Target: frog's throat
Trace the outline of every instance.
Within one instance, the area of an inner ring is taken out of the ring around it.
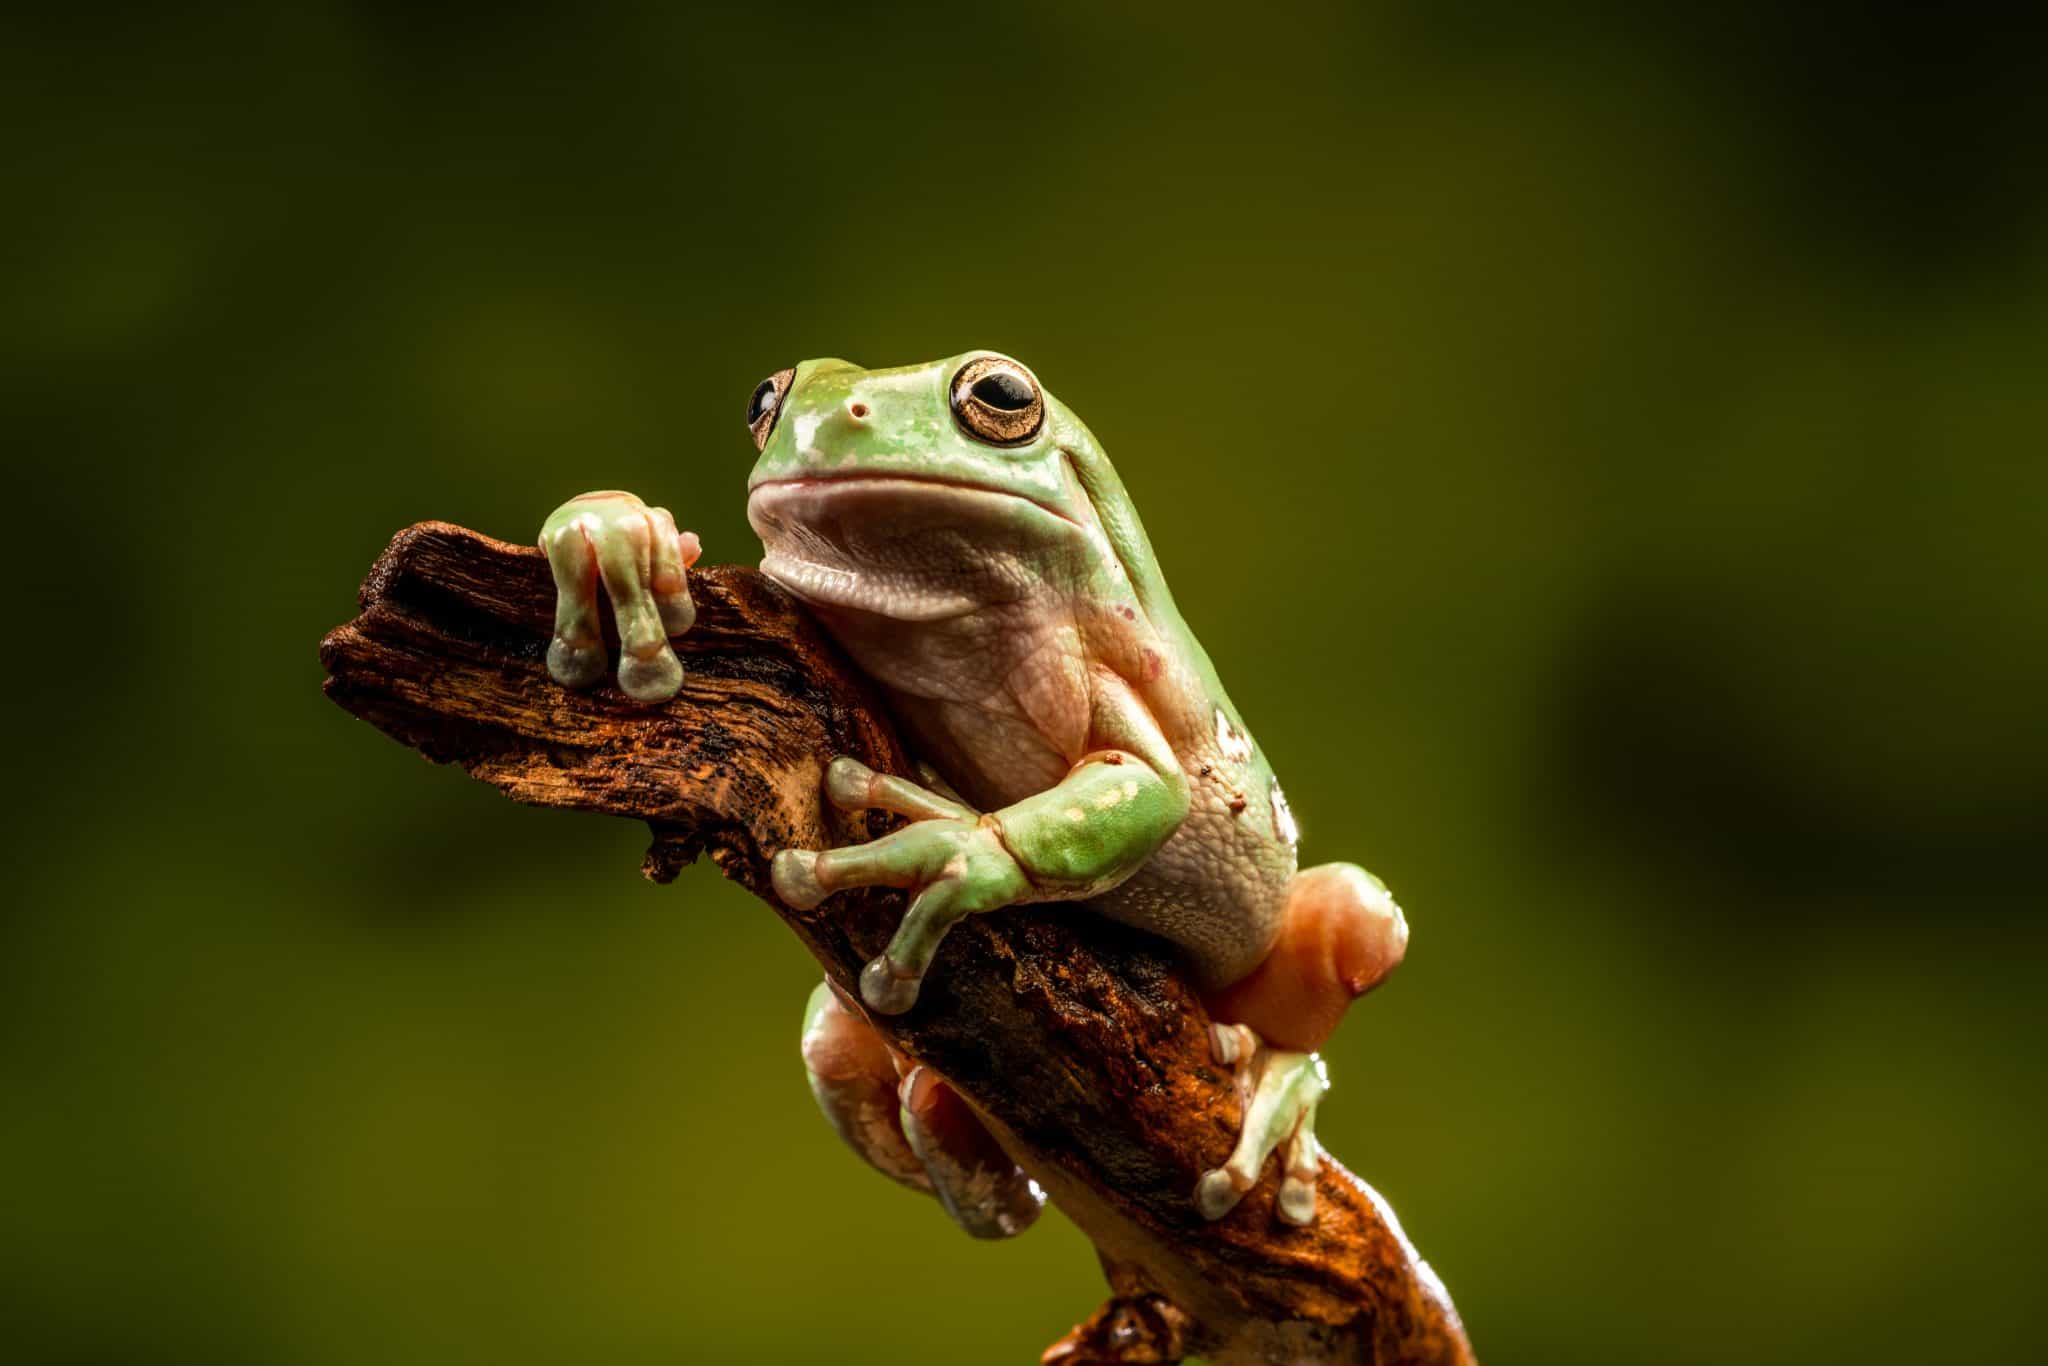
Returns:
[[[1073,517],[1021,494],[946,481],[888,475],[775,481],[754,487],[747,513],[765,548],[761,571],[814,608],[865,613],[911,623],[942,622],[1012,599],[1028,589],[1019,567],[1086,543],[1086,530]]]
[[[893,582],[880,576],[771,552],[761,560],[760,571],[812,607],[862,612],[903,622],[926,623],[967,616],[983,605],[977,597],[961,592]]]

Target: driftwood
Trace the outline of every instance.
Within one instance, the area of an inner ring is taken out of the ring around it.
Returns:
[[[1207,1224],[1190,1200],[1199,1174],[1228,1154],[1240,1118],[1236,1087],[1209,1055],[1206,1011],[1159,944],[1102,918],[1016,910],[969,918],[949,934],[912,1012],[872,1020],[892,1045],[946,1077],[1100,1251],[1114,1297],[1045,1356],[1060,1363],[1169,1362],[1196,1352],[1214,1361],[1453,1366],[1474,1360],[1451,1302],[1376,1192],[1328,1158],[1317,1187],[1318,1222],[1299,1230],[1274,1217],[1278,1162],[1227,1218]],[[846,816],[820,801],[823,766],[842,752],[885,772],[909,771],[886,711],[790,597],[751,570],[721,566],[692,571],[698,623],[676,646],[688,673],[680,695],[662,707],[636,706],[608,683],[584,694],[557,688],[544,671],[554,587],[542,554],[443,523],[422,523],[399,533],[360,588],[361,615],[322,640],[329,698],[432,760],[457,763],[519,802],[643,818],[654,834],[642,871],[661,882],[702,853],[775,910],[856,1004],[859,968],[884,946],[901,908],[901,893],[879,889],[837,895],[809,914],[781,905],[768,883],[767,860],[781,847],[821,848],[883,834],[890,818]]]

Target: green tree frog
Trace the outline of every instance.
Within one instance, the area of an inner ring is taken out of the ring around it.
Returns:
[[[1232,1209],[1281,1149],[1280,1217],[1311,1223],[1320,1154],[1312,1124],[1328,1080],[1316,1053],[1354,998],[1380,983],[1404,956],[1407,923],[1382,883],[1354,864],[1297,869],[1295,822],[1272,770],[1175,605],[1133,504],[1095,437],[1019,361],[978,350],[938,362],[878,370],[824,358],[774,373],[752,392],[746,420],[759,455],[748,484],[748,517],[766,547],[761,571],[798,598],[880,689],[921,762],[917,782],[838,758],[825,772],[825,797],[847,811],[880,809],[908,819],[895,833],[850,848],[778,851],[771,866],[775,890],[792,907],[811,910],[840,889],[885,884],[911,893],[899,930],[859,981],[868,1012],[908,1011],[944,934],[960,917],[1016,904],[1073,904],[1157,934],[1178,948],[1211,1013],[1217,1061],[1235,1069],[1244,1103],[1242,1134],[1225,1164],[1201,1174],[1192,1198],[1212,1220]],[[943,1080],[895,1055],[851,1005],[821,984],[807,1010],[801,1047],[816,1097],[841,1136],[883,1173],[933,1194],[970,1234],[1003,1237],[1031,1223],[1042,1197]],[[563,686],[589,687],[607,673],[597,595],[608,594],[621,630],[620,688],[648,704],[673,697],[683,673],[668,642],[695,619],[686,574],[700,547],[665,510],[615,490],[580,495],[549,516],[540,535],[560,591],[548,668]]]

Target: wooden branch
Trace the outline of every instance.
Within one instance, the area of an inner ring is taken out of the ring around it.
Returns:
[[[1240,1117],[1235,1086],[1209,1055],[1206,1012],[1159,943],[1102,918],[1015,910],[969,918],[949,933],[911,1013],[871,1020],[893,1046],[944,1075],[975,1107],[1016,1158],[1099,1247],[1116,1296],[1046,1355],[1061,1363],[1172,1361],[1194,1351],[1221,1362],[1323,1362],[1383,1366],[1457,1366],[1474,1360],[1451,1303],[1378,1195],[1331,1159],[1322,1167],[1315,1227],[1299,1230],[1276,1220],[1277,1163],[1228,1217],[1210,1225],[1190,1199],[1199,1174],[1229,1153]],[[654,832],[643,872],[663,882],[701,853],[778,912],[855,1004],[859,968],[885,945],[901,909],[901,894],[880,889],[840,894],[809,914],[783,907],[771,891],[766,862],[781,847],[821,848],[883,834],[887,818],[840,814],[819,799],[824,764],[843,752],[883,771],[908,772],[904,750],[876,697],[791,598],[753,571],[723,565],[692,571],[699,620],[677,644],[688,678],[672,703],[642,708],[608,684],[583,694],[557,688],[544,671],[554,589],[543,555],[446,524],[425,522],[399,533],[361,586],[362,615],[321,642],[327,693],[337,704],[436,761],[457,763],[519,802],[643,818]]]

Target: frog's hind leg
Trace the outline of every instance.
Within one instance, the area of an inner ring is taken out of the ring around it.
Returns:
[[[1284,1049],[1311,1052],[1321,1048],[1340,1023],[1354,1000],[1383,982],[1404,959],[1409,930],[1402,911],[1380,880],[1353,864],[1328,864],[1302,870],[1290,881],[1278,935],[1259,966],[1241,980],[1204,996],[1212,1017],[1247,1024],[1263,1038]]]
[[[1045,1199],[1041,1190],[1017,1167],[962,1098],[936,1074],[902,1059],[861,1017],[842,1003],[828,983],[820,983],[809,999],[801,1047],[812,1090],[824,1114],[849,1147],[880,1172],[902,1185],[934,1195],[958,1225],[977,1238],[1002,1238],[1021,1232],[1035,1220]]]
[[[1318,1054],[1270,1048],[1246,1025],[1211,1025],[1212,1048],[1218,1061],[1236,1067],[1243,1117],[1238,1142],[1224,1165],[1205,1172],[1195,1188],[1195,1204],[1204,1218],[1216,1220],[1228,1213],[1257,1182],[1268,1156],[1285,1144],[1283,1179],[1278,1204],[1281,1218],[1301,1226],[1314,1220],[1315,1186],[1321,1152],[1313,1133],[1314,1112],[1328,1089],[1327,1072]]]
[[[899,1183],[928,1193],[933,1189],[930,1178],[901,1128],[897,1095],[900,1074],[895,1057],[877,1033],[839,1002],[829,983],[821,981],[807,1002],[801,1047],[808,1080],[820,1110],[850,1148],[878,1171]]]
[[[1204,1174],[1195,1197],[1202,1214],[1213,1219],[1227,1212],[1257,1180],[1267,1156],[1282,1145],[1283,1179],[1278,1203],[1281,1218],[1298,1225],[1312,1222],[1321,1151],[1313,1129],[1315,1110],[1328,1088],[1328,1076],[1317,1054],[1354,999],[1382,982],[1401,962],[1409,935],[1405,918],[1382,882],[1354,864],[1329,864],[1300,871],[1290,883],[1280,931],[1262,964],[1246,977],[1204,997],[1212,1016],[1241,1023],[1211,1026],[1217,1060],[1236,1066],[1245,1119],[1237,1147],[1225,1165]]]
[[[899,1090],[901,1127],[924,1166],[940,1203],[961,1228],[978,1239],[1009,1238],[1027,1229],[1037,1218],[1045,1201],[1043,1190],[1016,1165],[957,1091],[927,1067],[918,1066],[906,1075]]]

